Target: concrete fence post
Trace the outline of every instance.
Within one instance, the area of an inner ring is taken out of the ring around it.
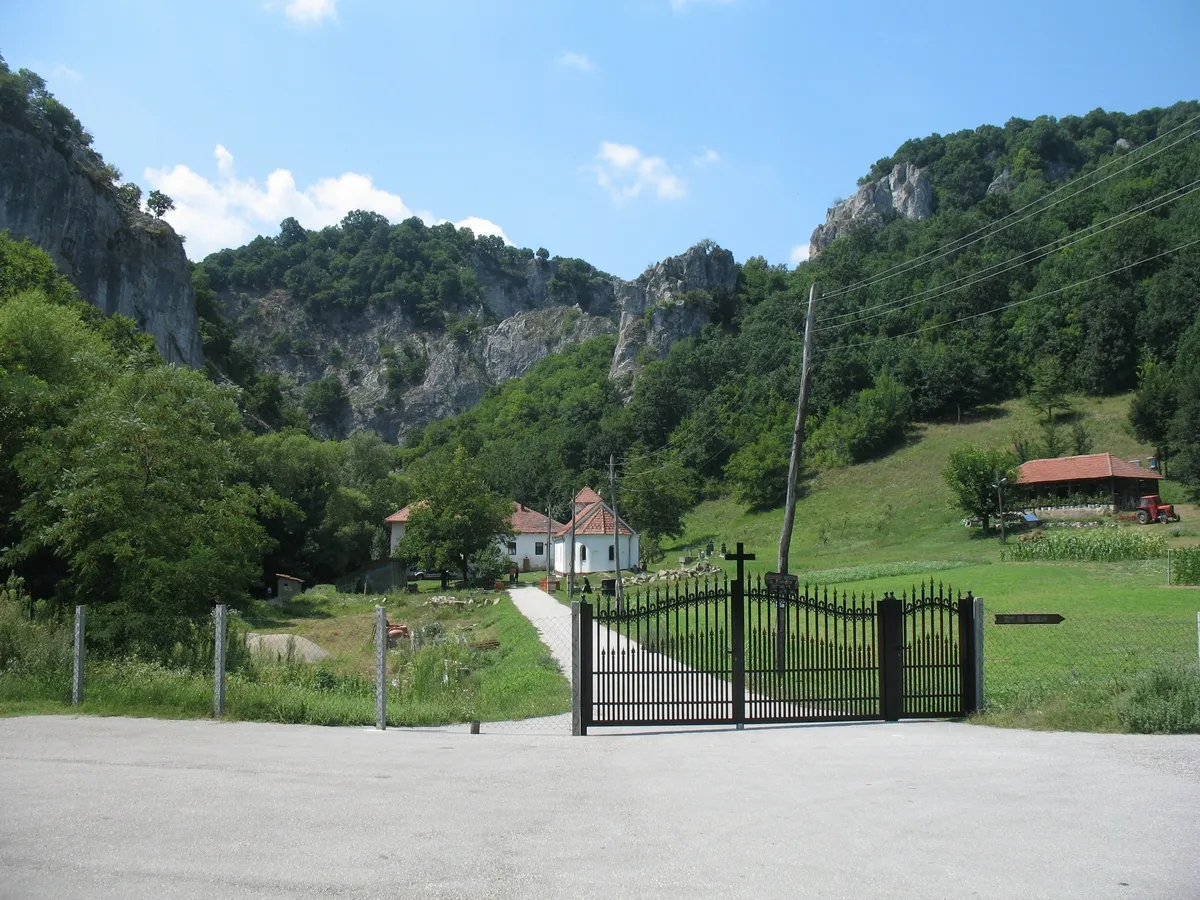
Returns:
[[[376,606],[376,727],[380,730],[386,730],[386,668],[387,626],[386,609],[382,606]]]
[[[82,604],[75,607],[73,668],[72,679],[72,705],[80,705],[83,699],[84,683],[85,643],[85,625],[86,609]]]
[[[984,702],[984,656],[985,612],[983,598],[977,596],[974,600],[975,656],[974,664],[975,670],[975,707],[976,711],[982,711]]]
[[[580,633],[581,624],[580,611],[580,601],[574,599],[571,603],[571,652],[572,670],[571,674],[572,736],[582,736],[582,685]]]
[[[217,604],[214,610],[214,717],[220,718],[224,714],[226,678],[226,660],[227,608],[226,604]]]

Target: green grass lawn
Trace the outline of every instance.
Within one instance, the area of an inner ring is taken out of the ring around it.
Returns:
[[[475,720],[494,721],[564,713],[570,710],[570,686],[531,626],[504,593],[427,591],[416,595],[393,593],[383,598],[340,594],[319,588],[278,607],[255,603],[237,628],[243,631],[292,634],[309,639],[331,654],[327,659],[308,663],[286,658],[232,654],[226,694],[226,719],[340,725],[375,723],[374,605],[382,599],[390,621],[409,624],[418,639],[400,642],[388,652],[388,722],[394,725],[434,725]],[[0,715],[61,712],[198,719],[212,715],[213,691],[211,673],[172,669],[135,661],[97,661],[88,665],[84,704],[79,707],[68,706],[70,667],[60,664],[44,679],[0,677]],[[427,606],[433,595],[472,599],[470,606]]]

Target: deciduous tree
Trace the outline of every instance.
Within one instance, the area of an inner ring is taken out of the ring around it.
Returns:
[[[951,452],[943,475],[954,496],[955,504],[969,515],[980,517],[984,535],[990,534],[990,519],[998,514],[1000,498],[1007,497],[1016,481],[1017,471],[1013,458],[1008,452],[1000,450],[987,450],[976,447],[964,447]],[[996,486],[998,477],[1005,479],[1006,483],[1001,485],[999,494]]]
[[[497,540],[511,535],[512,502],[492,491],[478,472],[475,464],[461,445],[445,462],[432,462],[418,473],[414,487],[414,498],[403,538],[398,549],[401,556],[410,562],[445,570],[461,572],[464,580],[468,579],[471,566],[477,555],[485,551]]]

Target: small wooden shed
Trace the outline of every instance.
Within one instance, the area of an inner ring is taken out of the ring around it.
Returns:
[[[290,598],[301,591],[303,580],[295,577],[280,573],[276,573],[277,585],[276,596],[277,602],[282,602]]]

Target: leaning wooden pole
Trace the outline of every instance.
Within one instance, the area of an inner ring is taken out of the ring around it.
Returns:
[[[802,362],[801,381],[788,474],[785,513],[778,552],[778,572],[787,575],[790,545],[794,522],[797,480],[803,445],[812,372],[812,355],[816,300],[816,283],[810,287],[809,303],[806,320]]]
[[[615,581],[615,596],[616,608],[620,611],[623,607],[623,593],[619,544],[619,516],[617,510],[615,471],[615,455],[610,453],[610,494],[612,503],[614,547]]]

